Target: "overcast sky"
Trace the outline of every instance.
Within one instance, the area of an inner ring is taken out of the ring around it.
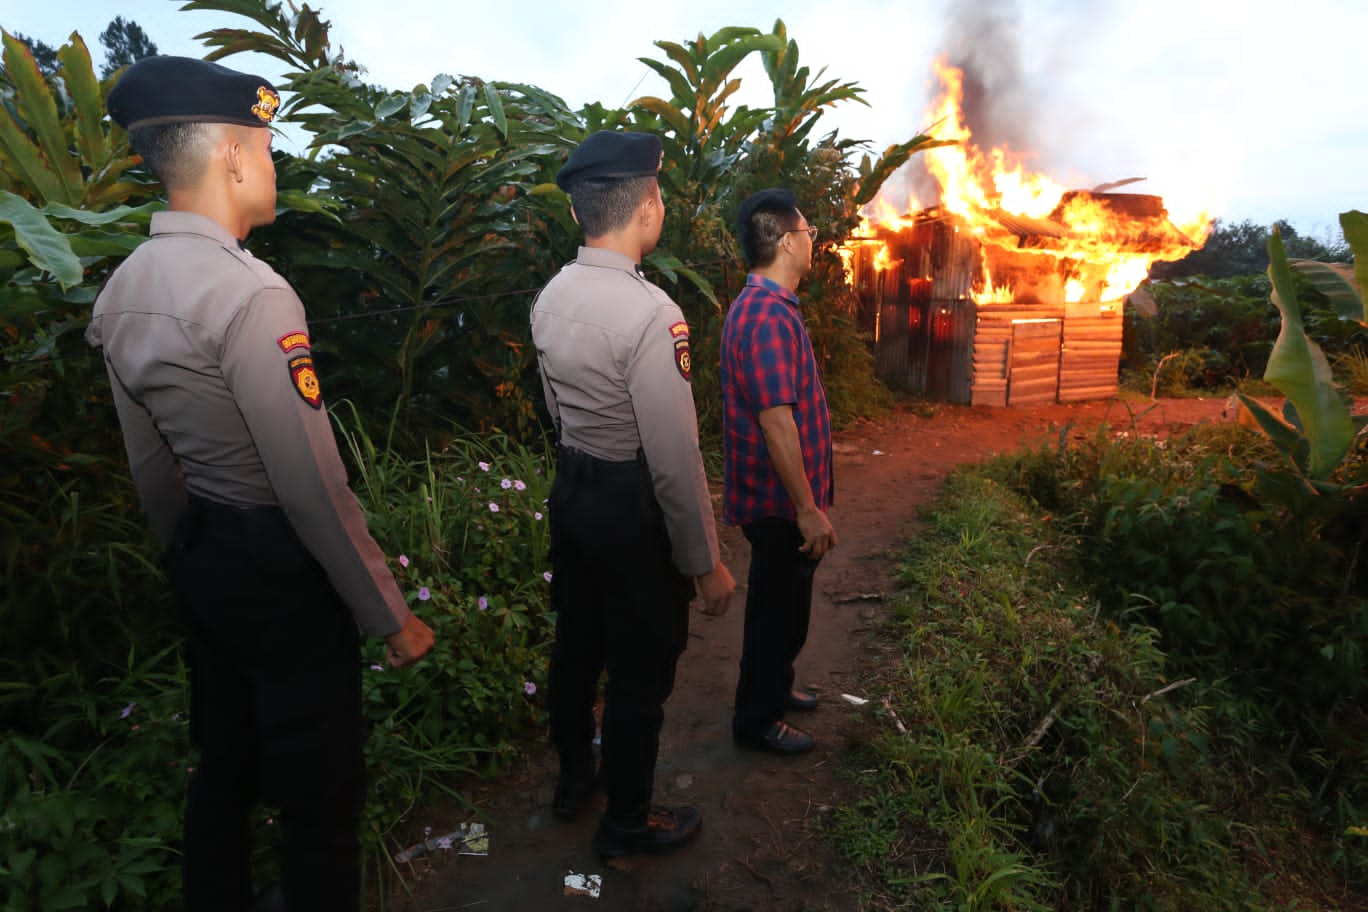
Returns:
[[[576,106],[595,100],[617,107],[642,94],[667,94],[665,84],[636,58],[661,57],[654,40],[684,41],[727,25],[768,29],[782,16],[805,64],[864,87],[869,107],[847,103],[827,116],[830,125],[879,149],[917,134],[935,86],[930,62],[940,53],[976,66],[984,87],[981,136],[1007,142],[1035,168],[1067,187],[1087,187],[1122,178],[1147,177],[1129,190],[1160,194],[1186,208],[1199,202],[1229,221],[1290,219],[1303,232],[1337,231],[1337,213],[1352,208],[1368,211],[1368,65],[1362,62],[1362,40],[1368,33],[1368,3],[1361,0],[892,0],[726,0],[549,3],[542,0],[471,4],[439,0],[313,0],[333,24],[333,39],[382,86],[407,89],[442,72],[537,84]],[[0,26],[58,45],[77,30],[100,60],[99,34],[116,13],[139,23],[163,53],[203,56],[194,34],[218,26],[246,27],[247,19],[206,12],[181,12],[177,0],[0,0]],[[765,76],[757,63],[743,69],[743,101],[761,105],[767,100]],[[224,62],[275,79],[280,66],[240,55]]]

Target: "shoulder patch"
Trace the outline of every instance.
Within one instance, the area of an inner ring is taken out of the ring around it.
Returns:
[[[688,337],[689,332],[687,323],[681,321],[673,324],[669,327],[670,334],[676,339]]]
[[[685,335],[676,337],[674,343],[675,354],[674,358],[677,369],[685,380],[691,382],[691,357],[688,337]]]
[[[321,409],[321,389],[310,355],[300,355],[289,360],[288,365],[292,385],[303,400],[311,407],[315,409]]]
[[[310,344],[308,334],[302,331],[295,331],[286,334],[278,339],[278,344],[283,352],[288,353],[296,349],[303,348],[308,348]]]

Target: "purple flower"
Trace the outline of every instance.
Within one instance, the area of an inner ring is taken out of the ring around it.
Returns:
[[[410,565],[410,561],[407,556],[401,554],[398,559],[399,564],[406,569]]]
[[[530,696],[535,694],[537,690],[536,683],[529,681],[525,681],[523,687],[525,694]]]
[[[493,502],[491,502],[488,504],[490,512],[497,513],[500,511],[498,504]]]
[[[379,664],[372,664],[369,666],[372,671],[383,672],[385,668]]]
[[[489,606],[488,600],[485,596],[478,597],[477,604],[479,610],[483,611],[487,610]]]
[[[518,491],[522,491],[526,490],[526,484],[521,480],[514,480],[513,485],[514,489]]]
[[[136,702],[131,702],[122,709],[120,716],[121,719],[126,719],[132,712],[136,706]]]
[[[420,601],[426,601],[430,599],[431,595],[430,590],[426,587],[421,587],[418,591],[417,596]]]
[[[534,512],[534,520],[542,520],[544,515],[540,512]]]
[[[550,583],[552,580],[553,574],[549,571],[543,573],[543,577],[546,582]]]
[[[500,484],[502,489],[506,490],[513,487],[513,482],[507,478],[503,478]]]
[[[489,472],[490,466],[487,462],[480,461],[478,464],[479,469],[484,472]]]

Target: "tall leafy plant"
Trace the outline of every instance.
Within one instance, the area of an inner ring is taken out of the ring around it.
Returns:
[[[2,35],[4,69],[0,79],[0,466],[0,583],[7,595],[0,603],[0,619],[8,647],[1,671],[10,680],[29,680],[45,654],[54,653],[87,665],[120,638],[118,627],[150,619],[158,607],[139,597],[147,612],[113,610],[120,587],[135,586],[141,569],[131,488],[122,476],[123,457],[101,362],[81,338],[99,282],[118,261],[141,242],[152,209],[151,187],[132,173],[137,162],[121,129],[104,121],[102,100],[113,83],[97,79],[85,44],[78,34],[56,52],[58,72],[45,76],[24,42],[7,33]],[[9,702],[16,725],[38,710],[28,698]],[[91,587],[72,584],[72,579],[100,581]]]
[[[252,19],[261,29],[218,29],[202,34],[214,60],[248,50],[267,54],[298,68],[284,77],[287,114],[311,134],[310,160],[292,164],[344,205],[334,222],[311,221],[301,236],[298,225],[284,225],[291,242],[272,247],[285,267],[315,302],[339,302],[332,316],[352,319],[329,328],[339,334],[322,346],[348,349],[348,357],[339,366],[343,393],[377,406],[393,401],[395,417],[407,423],[414,411],[460,417],[470,424],[511,423],[515,430],[530,430],[531,401],[520,382],[534,364],[524,338],[529,294],[550,267],[535,256],[540,246],[532,242],[529,190],[546,180],[553,164],[581,132],[561,98],[534,87],[442,75],[409,91],[390,91],[362,82],[357,67],[332,51],[328,25],[313,9],[238,0],[196,0],[184,8],[234,12]],[[513,295],[505,281],[512,274],[518,282]]]
[[[774,105],[770,116],[756,141],[756,155],[769,167],[756,170],[773,172],[774,182],[782,182],[792,171],[804,169],[813,146],[812,133],[826,110],[844,102],[867,103],[862,97],[864,90],[855,83],[830,79],[823,81],[825,67],[813,74],[806,65],[801,65],[798,45],[788,34],[786,24],[780,19],[775,22],[771,34],[780,41],[779,46],[761,50],[760,56],[773,91]],[[903,143],[891,145],[875,158],[864,153],[854,172],[856,179],[853,187],[843,187],[846,204],[852,212],[872,200],[884,182],[917,152],[943,145],[953,145],[955,141],[937,140],[927,134],[919,134]],[[838,139],[834,132],[818,142],[818,147],[836,150],[844,160],[865,144],[861,139]]]
[[[736,67],[753,52],[781,48],[781,39],[752,28],[726,27],[706,37],[701,33],[685,44],[661,40],[654,43],[666,54],[667,61],[647,57],[637,58],[666,80],[671,92],[671,97],[643,96],[632,102],[631,107],[654,116],[659,121],[667,164],[662,179],[668,190],[680,196],[686,208],[699,206],[729,188],[723,176],[746,152],[746,143],[769,115],[769,111],[741,106],[733,108],[729,101],[743,84],[733,73]]]

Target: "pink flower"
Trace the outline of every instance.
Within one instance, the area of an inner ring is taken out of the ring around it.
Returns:
[[[498,504],[493,502],[491,502],[488,504],[490,512],[495,513],[500,511]]]
[[[410,565],[410,561],[407,556],[401,554],[398,559],[399,564],[406,569]]]
[[[489,606],[488,600],[485,596],[478,597],[477,604],[479,610],[483,611],[487,610]]]
[[[553,574],[549,571],[543,573],[543,577],[546,582],[550,583],[552,580]]]
[[[132,712],[136,706],[136,702],[131,702],[122,709],[120,716],[121,719],[126,719]]]
[[[543,514],[540,512],[534,512],[534,519],[539,520],[543,519]]]
[[[527,487],[525,483],[521,480],[514,480],[513,485],[514,489],[518,491],[524,491]]]
[[[489,472],[490,466],[487,462],[480,461],[478,464],[479,469],[484,472]]]
[[[426,601],[430,599],[431,595],[430,590],[426,587],[421,587],[418,591],[417,596],[420,601]]]
[[[510,479],[504,478],[501,482],[501,488],[505,490],[509,489],[514,485]]]
[[[523,687],[525,694],[530,696],[535,694],[537,690],[536,683],[529,681],[525,681]]]

